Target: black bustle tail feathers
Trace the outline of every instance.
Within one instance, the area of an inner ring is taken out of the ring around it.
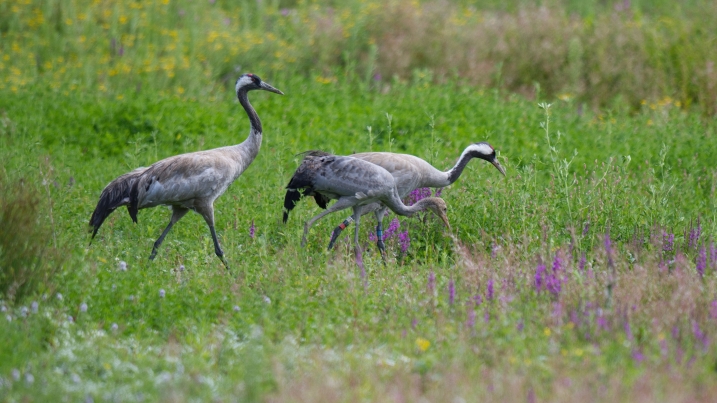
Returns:
[[[287,223],[289,213],[302,198],[308,196],[314,196],[317,203],[322,209],[326,209],[329,199],[325,196],[321,194],[313,192],[311,181],[306,173],[311,170],[309,160],[313,157],[328,157],[332,154],[317,150],[311,150],[298,154],[304,156],[301,164],[294,174],[289,183],[286,187],[287,191],[285,195],[283,214],[283,223]]]
[[[89,223],[92,228],[92,234],[91,243],[99,229],[105,220],[115,209],[124,205],[130,205],[131,197],[131,192],[138,179],[147,168],[138,168],[133,171],[120,176],[111,182],[103,189],[96,207],[90,219]],[[133,216],[130,209],[130,215],[136,223],[136,210]]]

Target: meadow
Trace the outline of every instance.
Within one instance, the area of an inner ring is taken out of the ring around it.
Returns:
[[[716,11],[708,1],[668,2],[486,2],[479,8],[470,2],[272,1],[1,1],[0,6],[0,349],[0,401],[253,401],[276,402],[341,401],[588,401],[595,402],[710,401],[717,392],[717,167],[717,76],[714,57]],[[332,214],[312,228],[306,248],[300,246],[303,222],[320,211],[311,199],[298,204],[286,225],[280,223],[285,187],[305,150],[320,149],[342,155],[369,150],[414,153],[441,169],[449,168],[468,144],[485,140],[496,148],[507,177],[479,159],[470,163],[458,182],[440,191],[449,206],[450,232],[431,214],[409,219],[390,214],[386,221],[388,264],[384,266],[372,240],[375,223],[371,215],[362,219],[363,271],[356,265],[349,229],[331,252],[326,250],[330,232],[347,214]],[[211,237],[202,218],[191,213],[173,228],[153,262],[147,257],[171,214],[162,207],[141,211],[136,226],[122,208],[112,214],[91,244],[87,223],[103,187],[118,175],[168,156],[239,143],[248,135],[248,120],[233,92],[234,79],[250,71],[287,94],[249,93],[265,129],[260,155],[215,204],[218,235],[231,269],[227,271],[214,254]]]

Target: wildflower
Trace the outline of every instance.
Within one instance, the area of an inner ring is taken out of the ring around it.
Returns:
[[[290,13],[290,9],[286,8],[282,8],[280,11],[281,15],[284,16],[288,16]],[[212,3],[213,5],[213,0]]]
[[[634,349],[631,355],[634,361],[635,361],[638,363],[642,362],[644,359],[645,358],[643,353],[642,353],[640,349]]]
[[[713,300],[711,303],[710,310],[710,314],[711,318],[717,320],[717,300]]]
[[[15,381],[19,381],[20,377],[20,371],[17,369],[13,369],[11,372],[13,380]]]
[[[699,217],[697,221],[697,226],[690,229],[688,246],[689,248],[696,247],[699,241],[699,239],[701,235],[701,225]]]
[[[80,306],[80,312],[84,312],[83,313],[87,311],[88,307],[86,303],[82,303]]]
[[[379,73],[376,73],[373,77],[374,81],[381,81],[382,77],[383,76]]]
[[[56,298],[60,301],[64,300],[63,299],[63,297],[61,293],[57,293]]]
[[[249,230],[249,234],[252,239],[255,237],[255,227],[254,220],[252,219],[250,228]]]
[[[495,243],[492,245],[491,252],[491,259],[495,259],[497,255],[497,251],[501,248],[496,244]]]
[[[452,278],[449,282],[448,288],[449,290],[449,302],[452,306],[453,305],[455,298],[455,286],[454,281]]]
[[[431,342],[426,339],[419,337],[418,337],[415,342],[416,345],[421,352],[425,352],[430,346]]]
[[[440,188],[436,189],[434,196],[436,197],[440,197],[442,193],[442,191],[446,188]]]
[[[239,312],[240,311],[240,307],[238,305],[234,305],[233,307],[233,311],[235,312]]]
[[[562,260],[559,255],[560,254],[556,253],[553,263],[552,270],[554,271],[552,272],[557,274],[560,270],[562,266]]]
[[[127,263],[124,261],[119,261],[118,267],[120,271],[126,271],[127,269]]]
[[[631,329],[630,322],[629,324],[629,319],[626,318],[624,325],[624,329],[626,336],[627,339],[631,341],[633,340],[633,335]]]
[[[555,273],[552,273],[547,275],[545,282],[545,288],[552,294],[556,296],[560,293],[561,289],[561,282],[559,278]]]
[[[545,279],[546,269],[545,265],[541,263],[536,269],[536,273],[534,279],[534,283],[536,291],[540,291],[544,288],[545,284]]]
[[[700,249],[699,254],[697,259],[696,268],[697,272],[699,273],[700,277],[704,277],[704,272],[707,265],[707,261],[706,250],[704,246]]]
[[[117,323],[112,323],[111,327],[110,328],[112,332],[116,332],[118,330],[118,326]]]
[[[389,226],[383,235],[383,239],[386,240],[390,238],[390,237],[394,235],[400,226],[400,221],[396,218],[394,218],[389,225]]]
[[[266,304],[270,304],[271,302],[270,298],[268,296],[264,296],[263,299]]]
[[[696,340],[702,343],[703,347],[706,351],[709,345],[709,340],[706,334],[701,330],[697,321],[693,321],[693,334]]]
[[[665,252],[669,252],[673,251],[674,247],[674,234],[663,231],[663,251]]]
[[[433,271],[430,271],[428,277],[427,286],[427,290],[429,294],[433,294],[435,290],[435,279],[436,281],[435,275]]]
[[[485,311],[484,314],[484,322],[487,323],[490,321],[490,313],[487,311]]]
[[[482,296],[478,294],[476,294],[473,298],[474,303],[476,307],[480,305],[481,305],[482,301]]]
[[[715,242],[711,242],[710,247],[710,263],[713,269],[717,270],[717,248],[714,243]]]
[[[378,239],[375,233],[373,232],[369,232],[369,240],[372,242],[376,242]]]
[[[516,328],[518,332],[522,332],[524,329],[524,322],[521,318],[517,323]]]
[[[27,372],[25,376],[25,381],[29,384],[35,383],[34,382],[34,377],[31,373]]]
[[[37,313],[38,311],[39,305],[37,301],[33,301],[31,305],[31,309],[32,313]]]
[[[160,298],[164,298],[165,296],[165,291],[164,289],[160,289],[159,292],[159,294]]]
[[[579,267],[581,271],[584,271],[586,263],[586,257],[585,253],[583,253],[579,262]]]
[[[180,264],[179,269],[180,272],[183,272],[185,270],[185,266],[182,264]]]
[[[486,299],[490,301],[493,300],[494,296],[494,283],[493,279],[489,279],[487,283],[486,290]]]
[[[401,247],[401,251],[405,254],[407,250],[410,245],[410,238],[408,234],[408,230],[399,234],[399,242]]]
[[[412,329],[415,329],[417,325],[418,321],[416,318],[413,318],[411,324]]]
[[[588,234],[590,227],[590,223],[589,221],[585,223],[582,233],[583,236],[586,236]]]
[[[412,191],[409,195],[407,199],[407,203],[406,204],[410,206],[423,199],[430,196],[431,194],[430,188],[417,188]]]

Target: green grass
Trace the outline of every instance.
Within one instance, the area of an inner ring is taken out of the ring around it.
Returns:
[[[548,138],[541,126],[546,112],[534,103],[495,92],[478,92],[454,86],[397,86],[382,94],[348,81],[327,86],[297,77],[265,77],[288,95],[250,94],[265,126],[264,144],[256,161],[216,204],[217,229],[233,271],[228,274],[214,254],[208,230],[198,215],[188,215],[171,232],[154,262],[147,261],[152,244],[170,217],[166,209],[143,210],[134,226],[123,209],[112,214],[90,247],[86,223],[103,186],[119,174],[167,156],[240,142],[248,134],[247,119],[229,91],[218,102],[182,100],[150,93],[122,99],[93,94],[66,96],[34,89],[21,95],[0,97],[5,125],[1,136],[3,171],[9,180],[46,177],[53,223],[68,261],[54,281],[63,298],[41,293],[7,309],[12,320],[1,328],[3,392],[8,400],[52,398],[110,400],[316,400],[387,399],[395,393],[441,400],[449,394],[494,400],[581,394],[605,384],[623,393],[601,395],[597,400],[698,396],[713,382],[716,354],[712,342],[704,350],[692,335],[694,322],[711,337],[717,329],[709,314],[717,283],[713,268],[700,280],[693,262],[699,251],[682,236],[701,219],[702,244],[708,248],[715,231],[714,122],[668,107],[635,115],[576,113],[575,105],[559,101],[551,106]],[[443,169],[450,166],[466,144],[486,139],[494,145],[509,173],[505,180],[486,163],[472,162],[458,182],[444,191],[453,228],[451,239],[434,218],[401,220],[401,230],[409,230],[412,245],[404,256],[395,238],[388,241],[389,265],[385,268],[368,240],[372,219],[362,221],[368,286],[364,288],[347,236],[332,253],[324,251],[331,230],[345,215],[333,215],[312,229],[306,249],[299,246],[303,221],[319,211],[312,201],[301,203],[286,226],[280,224],[283,188],[298,163],[297,152],[318,148],[342,154],[369,149],[368,125],[372,127],[374,150],[388,150],[386,113],[392,114],[392,150],[421,155]],[[556,254],[562,257],[567,277],[559,298],[533,289],[535,269],[541,259],[550,267]],[[609,227],[617,276],[612,281],[602,239]],[[663,252],[662,229],[676,235],[676,252]],[[665,378],[683,376],[686,382],[674,391],[660,386]],[[468,324],[474,295],[481,295],[474,330]],[[487,302],[487,283],[494,280],[496,300]],[[601,314],[613,331],[601,331],[595,323]],[[448,286],[454,281],[457,298],[450,304]],[[22,314],[34,299],[40,312]],[[607,283],[615,282],[613,299],[606,298]],[[436,276],[434,290],[427,291],[430,272]],[[668,353],[663,356],[659,340],[668,340]],[[584,252],[588,271],[577,269]],[[118,271],[119,260],[127,262],[128,271]],[[252,220],[256,226],[256,237],[248,236]],[[588,318],[574,322],[574,311]],[[635,243],[637,234],[650,235]],[[635,361],[636,350],[646,358]]]
[[[449,3],[394,1],[388,6],[371,2],[118,2],[0,0],[0,265],[0,401],[550,401],[709,401],[715,394],[717,359],[717,187],[717,124],[714,118],[714,76],[708,68],[715,33],[704,29],[715,17],[710,2],[633,2],[629,10],[616,10],[621,3],[557,1],[542,9],[531,2],[489,2],[476,9],[461,0]],[[385,267],[369,238],[375,224],[370,215],[360,225],[366,278],[353,259],[352,230],[346,230],[333,251],[325,251],[332,229],[349,213],[333,214],[313,227],[306,248],[299,247],[304,222],[320,210],[310,199],[297,206],[286,225],[280,223],[285,186],[306,150],[320,149],[342,155],[369,150],[403,152],[420,156],[439,168],[448,169],[469,143],[488,140],[507,169],[506,179],[484,161],[472,161],[456,183],[442,191],[452,228],[449,232],[432,215],[400,220],[400,232],[408,231],[411,246],[403,253],[397,236],[387,239],[388,263]],[[216,226],[231,272],[217,259],[206,223],[190,213],[172,229],[153,262],[147,256],[171,214],[163,207],[140,211],[136,226],[123,208],[111,214],[90,246],[88,222],[103,186],[120,174],[176,154],[235,144],[248,136],[248,119],[233,95],[233,81],[246,70],[257,74],[287,95],[251,92],[250,98],[264,124],[264,139],[259,157],[215,204]],[[31,275],[21,288],[16,273]],[[471,53],[478,44],[489,53]]]

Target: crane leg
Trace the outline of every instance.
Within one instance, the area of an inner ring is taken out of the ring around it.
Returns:
[[[172,215],[169,223],[160,236],[155,242],[149,259],[152,260],[155,258],[159,247],[162,243],[164,239],[171,229],[175,223],[179,221],[189,210],[189,209],[182,207],[177,206],[173,206]]]
[[[349,226],[354,220],[352,216],[350,216],[345,220],[338,226],[334,229],[332,233],[330,242],[328,246],[328,250],[331,250],[335,242],[343,230]]]
[[[211,235],[214,243],[215,253],[224,265],[228,271],[230,269],[228,263],[224,257],[224,253],[219,244],[215,229],[214,222],[214,218],[213,207],[211,204],[207,206],[199,206],[194,208],[205,220],[210,230]]]
[[[305,223],[304,228],[301,245],[303,247],[305,247],[307,240],[307,235],[309,230],[314,223],[329,214],[338,211],[354,206],[357,202],[357,198],[352,196],[353,197],[343,197],[326,210],[314,217],[310,219]]]
[[[383,218],[387,211],[385,207],[376,211],[375,215],[377,220],[376,234],[377,238],[377,246],[381,254],[384,266],[386,266],[386,257],[385,244],[383,240],[383,231],[382,222]]]
[[[357,265],[363,270],[365,270],[363,264],[361,247],[359,241],[359,223],[361,215],[361,211],[360,207],[356,208],[355,206],[353,215],[355,223],[354,233],[355,253]]]

